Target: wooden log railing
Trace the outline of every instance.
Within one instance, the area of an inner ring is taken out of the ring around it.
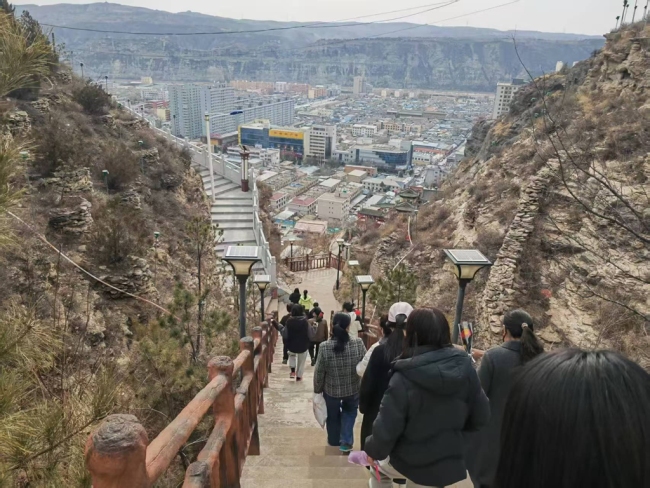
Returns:
[[[86,465],[92,477],[93,488],[149,488],[161,477],[211,407],[214,420],[213,430],[196,460],[186,471],[183,488],[226,488],[238,486],[246,455],[259,455],[260,449],[257,415],[264,413],[263,389],[267,386],[277,338],[277,330],[266,323],[252,329],[252,336],[240,339],[240,354],[233,360],[225,356],[213,358],[208,364],[209,382],[165,429],[150,444],[144,428],[134,415],[109,415],[87,440],[85,453]],[[240,378],[238,387],[232,378]]]
[[[307,254],[307,255],[285,258],[285,263],[288,269],[293,272],[309,271],[311,269],[321,269],[331,267],[337,268],[337,257],[330,253],[323,253],[319,254]]]

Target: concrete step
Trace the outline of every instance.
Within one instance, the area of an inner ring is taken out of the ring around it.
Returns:
[[[218,210],[223,207],[234,206],[248,206],[253,212],[253,204],[252,199],[246,198],[218,198],[210,205],[212,209]]]
[[[255,235],[253,229],[225,229],[222,238],[222,242],[236,242],[255,241]]]
[[[229,204],[231,205],[225,205],[211,208],[211,213],[214,217],[215,215],[230,214],[251,214],[251,218],[252,220],[253,209],[244,205],[236,206],[238,205]]]
[[[229,222],[248,222],[253,223],[253,213],[234,213],[228,214],[225,213],[221,214],[212,214],[212,221],[216,223]]]
[[[239,200],[249,202],[252,207],[253,205],[253,197],[248,193],[244,193],[238,190],[237,191],[233,190],[232,193],[227,193],[222,195],[218,195],[214,200],[214,203],[232,202],[235,201],[239,202]]]
[[[233,183],[228,180],[224,179],[215,179],[214,186],[216,188],[224,187],[224,186],[228,185],[232,185]],[[202,176],[203,184],[206,189],[211,187],[211,181],[209,175],[207,176]]]
[[[229,246],[239,246],[237,245],[246,246],[256,246],[257,243],[254,239],[250,241],[240,242],[221,242],[215,246],[215,251],[221,256]]]
[[[214,195],[216,198],[238,188],[236,184],[231,183],[215,188]],[[209,196],[213,195],[211,188],[207,187],[205,191]]]
[[[245,221],[227,221],[219,223],[219,228],[224,230],[231,229],[253,229],[253,220],[247,220]]]

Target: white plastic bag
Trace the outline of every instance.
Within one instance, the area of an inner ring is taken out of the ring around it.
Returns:
[[[315,418],[322,428],[325,428],[327,416],[327,409],[325,400],[323,394],[316,394],[316,392],[313,396],[313,410]]]

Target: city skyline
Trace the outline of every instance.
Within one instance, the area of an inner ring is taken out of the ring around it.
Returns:
[[[489,4],[479,0],[458,0],[455,4],[404,18],[401,22],[433,25],[490,28],[507,31],[519,30],[596,35],[603,34],[613,28],[616,22],[615,17],[621,13],[622,5],[610,0],[577,0],[573,2],[563,2],[559,0],[520,0],[510,2],[506,0],[490,0]],[[386,0],[356,0],[352,3],[341,0],[324,0],[311,4],[309,9],[300,8],[301,4],[295,0],[283,3],[280,9],[277,4],[255,0],[251,0],[245,4],[222,2],[217,4],[200,0],[190,0],[181,4],[183,8],[179,9],[179,3],[168,0],[120,0],[119,4],[174,12],[189,11],[210,15],[236,19],[315,22],[313,21],[332,22],[359,18],[358,22],[373,22],[396,17],[390,14],[371,17],[374,13],[391,11],[397,5]],[[410,0],[399,4],[400,10],[413,8],[413,12],[404,12],[403,16],[428,9],[420,0]],[[42,0],[34,3],[38,5],[51,5],[63,3],[57,0]],[[84,0],[69,0],[65,3],[81,4],[96,3]],[[642,16],[644,3],[640,3],[637,19]],[[472,13],[499,5],[504,6],[479,13]],[[633,15],[629,12],[628,21]]]

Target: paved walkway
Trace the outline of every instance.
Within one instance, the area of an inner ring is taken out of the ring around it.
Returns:
[[[264,390],[265,402],[265,413],[259,417],[259,427],[261,455],[247,457],[241,482],[241,488],[367,488],[369,476],[366,469],[347,463],[347,457],[340,454],[337,448],[327,447],[326,432],[318,425],[313,415],[313,369],[308,358],[302,383],[289,379],[289,367],[282,364],[282,347],[281,339],[276,349],[272,373],[269,378],[269,388]],[[336,270],[324,269],[295,274],[302,282],[291,285],[291,290],[297,286],[302,290],[307,289],[324,311],[327,318],[331,310],[341,310],[331,291],[336,279]],[[359,450],[361,418],[359,414],[355,426],[355,448]],[[471,488],[471,483],[466,481],[448,488]]]

